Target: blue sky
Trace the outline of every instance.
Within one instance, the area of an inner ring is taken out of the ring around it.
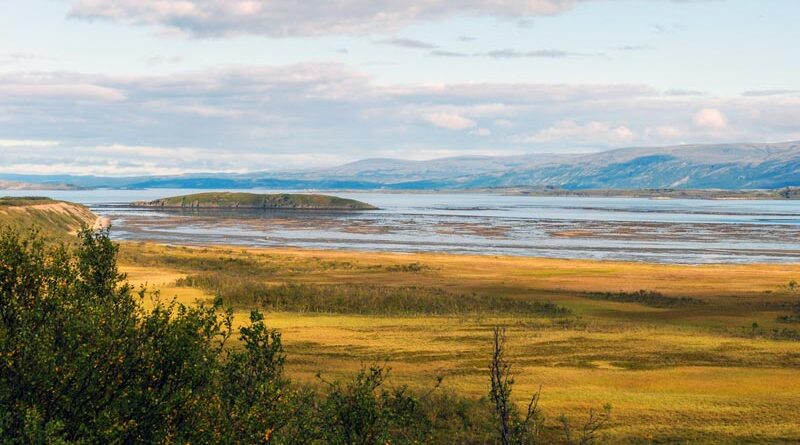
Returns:
[[[800,59],[795,42],[800,41],[800,3],[789,0],[634,0],[475,0],[453,1],[233,0],[30,0],[0,2],[0,172],[126,174],[272,170],[320,167],[368,157],[423,159],[457,155],[595,151],[624,146],[800,140]]]

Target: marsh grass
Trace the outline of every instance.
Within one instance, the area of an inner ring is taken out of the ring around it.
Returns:
[[[254,308],[267,310],[306,313],[336,313],[374,315],[416,315],[515,314],[554,317],[565,317],[571,315],[571,310],[550,302],[542,302],[495,296],[483,296],[475,293],[461,294],[434,287],[412,286],[392,286],[361,284],[321,284],[287,283],[274,285],[266,283],[261,279],[246,276],[207,272],[178,279],[175,285],[200,288],[220,297],[228,304],[238,308]]]
[[[573,315],[553,318],[534,314],[486,312],[446,315],[415,313],[369,313],[270,311],[267,321],[285,335],[288,374],[299,381],[313,383],[319,370],[332,378],[346,378],[367,362],[389,363],[394,381],[425,393],[433,385],[432,374],[445,375],[444,384],[428,402],[433,410],[441,410],[442,422],[455,427],[441,429],[444,443],[476,443],[465,440],[468,431],[485,431],[487,425],[470,413],[486,413],[486,364],[491,328],[499,323],[509,330],[509,358],[514,362],[520,409],[525,409],[526,397],[543,385],[542,406],[551,415],[564,413],[578,420],[591,408],[612,403],[615,421],[608,427],[609,443],[799,443],[800,431],[795,408],[800,405],[800,341],[793,339],[796,326],[776,319],[793,313],[798,297],[786,284],[800,277],[800,265],[725,265],[689,266],[505,257],[426,254],[402,254],[284,249],[196,248],[124,243],[125,267],[137,283],[148,284],[187,302],[211,298],[214,293],[202,287],[175,287],[176,279],[220,273],[231,280],[224,286],[234,286],[236,279],[257,282],[266,288],[292,284],[324,287],[356,287],[440,289],[448,295],[476,295],[523,301],[551,302],[569,309]],[[635,295],[641,288],[676,300],[645,300]],[[423,265],[420,271],[403,271],[413,262]],[[602,297],[590,298],[589,293],[610,294],[619,301]],[[235,323],[242,323],[248,311],[236,312]],[[557,427],[557,418],[548,416],[547,427]]]
[[[635,292],[592,292],[584,293],[583,296],[591,299],[630,303],[636,303],[655,308],[671,308],[702,305],[706,303],[702,300],[688,297],[677,297],[667,296],[659,292],[646,290],[640,290]]]
[[[800,302],[798,302],[793,305],[791,313],[786,315],[782,315],[778,317],[777,321],[784,323],[800,323]]]
[[[405,272],[416,273],[432,269],[428,266],[417,262],[412,262],[414,263],[400,264],[387,266],[385,267],[386,271],[391,272]]]

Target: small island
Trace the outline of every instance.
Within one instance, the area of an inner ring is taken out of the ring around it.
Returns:
[[[211,193],[200,193],[159,199],[152,201],[141,201],[133,203],[133,207],[147,207],[191,209],[252,209],[275,210],[314,210],[337,211],[357,211],[374,210],[378,208],[369,204],[355,200],[320,194],[264,194],[221,192],[213,192]]]

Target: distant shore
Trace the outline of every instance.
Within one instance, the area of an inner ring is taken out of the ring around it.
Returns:
[[[328,194],[343,193],[423,194],[497,194],[515,196],[554,197],[613,198],[678,199],[717,200],[800,200],[800,186],[769,190],[733,190],[711,189],[672,189],[668,188],[650,189],[595,189],[577,190],[553,188],[502,187],[498,188],[447,189],[354,189],[350,188],[338,189],[276,189],[275,192],[292,193],[324,193]],[[27,187],[18,183],[12,184],[0,180],[0,196],[3,190],[14,191],[76,191],[99,190],[101,188],[80,188],[68,185],[31,184]],[[246,193],[261,189],[220,188],[238,193]],[[137,190],[126,187],[105,189],[108,190]],[[168,189],[192,191],[196,189]],[[154,188],[146,190],[157,190],[161,188]]]
[[[430,189],[426,190],[404,189],[381,189],[367,190],[357,189],[335,190],[319,190],[324,192],[368,193],[372,192],[390,194],[498,194],[510,196],[555,197],[610,198],[680,199],[715,200],[800,200],[800,187],[770,190],[732,190],[710,189],[596,189],[574,190],[551,188],[502,187],[504,188],[450,189]]]

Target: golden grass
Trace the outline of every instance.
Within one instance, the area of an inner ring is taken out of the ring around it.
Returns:
[[[198,271],[198,262],[233,258],[260,266],[266,283],[296,282],[334,284],[352,283],[429,286],[484,295],[492,294],[557,302],[571,308],[578,316],[565,325],[544,318],[467,316],[440,317],[325,315],[268,313],[269,325],[282,331],[288,355],[288,372],[296,379],[313,382],[318,371],[329,377],[341,377],[370,362],[386,362],[392,369],[392,382],[419,388],[432,388],[436,375],[444,375],[444,387],[464,395],[479,397],[487,393],[491,327],[498,324],[508,327],[508,351],[516,378],[515,396],[521,401],[542,384],[542,405],[552,422],[561,413],[580,418],[589,407],[613,406],[614,425],[608,430],[612,442],[745,443],[800,443],[800,423],[796,414],[800,403],[800,342],[747,334],[753,321],[766,328],[774,327],[779,305],[799,299],[781,288],[791,280],[800,277],[800,265],[683,266],[573,260],[427,254],[394,254],[286,249],[182,248],[140,244],[123,244],[122,266],[132,282],[160,289],[163,295],[188,303],[211,297],[199,289],[176,287],[174,280]],[[665,309],[584,298],[583,292],[634,291],[642,288],[668,295],[703,299],[704,305]],[[415,262],[426,266],[420,272],[403,272],[394,267]],[[236,323],[245,322],[245,312],[237,312]]]

